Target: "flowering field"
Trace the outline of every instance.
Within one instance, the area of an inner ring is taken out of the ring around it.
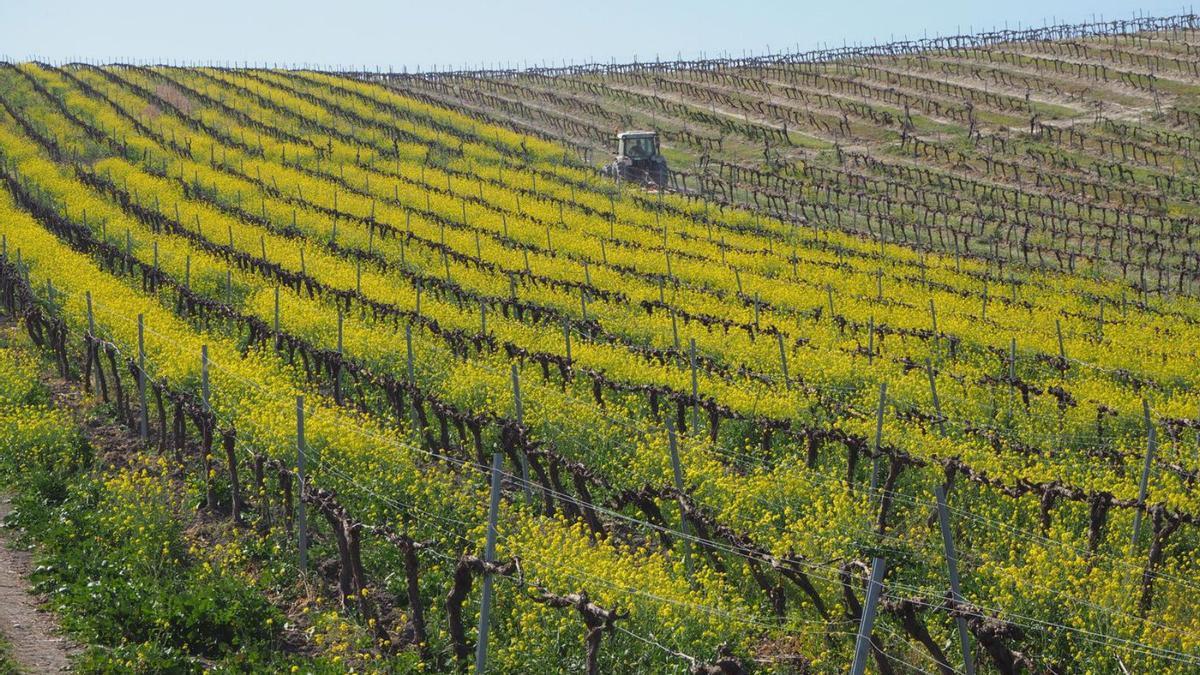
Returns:
[[[355,668],[450,670],[474,662],[485,618],[487,667],[496,672],[842,672],[852,662],[864,612],[874,617],[866,650],[877,672],[1043,672],[1194,672],[1200,662],[1200,495],[1199,302],[1181,286],[1151,289],[1100,270],[1056,273],[992,256],[940,253],[848,232],[814,218],[806,224],[679,194],[652,194],[603,179],[557,144],[356,78],[308,71],[28,64],[0,66],[0,228],[5,293],[68,377],[82,381],[163,454],[197,452],[203,506],[276,538],[291,559],[303,526],[313,582],[327,584],[366,641],[326,640]],[[297,396],[302,396],[305,475],[297,473]],[[127,489],[153,491],[146,474],[135,474]],[[962,588],[952,593],[946,564],[952,556]],[[489,550],[489,493],[499,498]]]

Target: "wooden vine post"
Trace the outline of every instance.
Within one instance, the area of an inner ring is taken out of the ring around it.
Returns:
[[[700,429],[699,412],[698,380],[697,369],[696,343],[694,338],[689,338],[689,362],[691,378],[692,394],[692,433],[698,433]]]
[[[880,383],[879,401],[877,409],[876,424],[876,429],[874,439],[874,452],[870,480],[870,492],[873,497],[878,487],[883,425],[887,393],[887,382],[885,381]]]
[[[515,417],[518,427],[522,429],[523,438],[523,408],[520,387],[520,380],[518,366],[514,363],[511,367],[511,378],[514,397]],[[528,460],[525,449],[522,445],[517,454],[519,459],[522,485],[527,498],[532,500],[533,496],[529,480]]]
[[[568,317],[563,317],[563,330],[565,350],[565,355],[568,367],[572,360],[570,324],[570,321]]]
[[[85,296],[87,311],[87,318],[89,334],[95,337],[96,330],[94,318],[92,294],[90,290],[85,292]]]
[[[85,294],[88,329],[86,341],[87,355],[84,371],[84,382],[86,391],[91,392],[91,363],[95,361],[97,373],[97,388],[103,383],[102,368],[99,361],[98,348],[94,340],[96,331],[94,318],[92,294],[89,289]],[[107,399],[106,392],[103,397]]]
[[[1063,337],[1061,323],[1060,319],[1055,319],[1059,354],[1059,358],[1062,360],[1064,368],[1067,364],[1066,355]]]
[[[342,396],[343,338],[344,332],[344,317],[342,308],[339,305],[337,313],[337,347],[338,361],[334,370],[334,395],[335,401],[338,405],[342,405],[343,401]]]
[[[407,380],[411,387],[415,387],[414,353],[412,339],[412,324],[408,322],[405,326],[406,356],[406,368]],[[413,428],[418,437],[418,446],[424,444],[424,434],[420,421],[421,417],[418,408],[418,401],[414,395],[412,402],[411,412]]]
[[[937,418],[937,423],[941,434],[945,436],[945,426],[936,385],[936,376],[931,362],[927,358],[926,362],[927,370],[931,393],[931,396]]]
[[[685,568],[690,578],[693,571],[693,566],[690,553],[689,528],[685,514],[684,491],[683,474],[678,452],[678,442],[671,415],[665,415],[669,444],[670,458],[672,466],[674,486],[677,492],[680,509],[680,527]]]
[[[204,475],[206,508],[213,509],[216,505],[215,487],[213,483],[211,445],[212,431],[210,427],[213,419],[210,396],[208,345],[201,345],[201,377],[203,412],[205,417],[203,433],[204,441],[201,448],[202,458],[202,468]]]
[[[1139,538],[1142,519],[1142,513],[1145,506],[1147,496],[1149,475],[1156,450],[1156,430],[1152,423],[1149,405],[1147,400],[1143,399],[1144,420],[1147,432],[1147,447],[1139,483],[1138,501],[1135,510],[1132,537],[1132,543],[1136,546]]]
[[[867,349],[868,365],[872,365],[875,351],[874,343],[875,329],[874,317],[872,314],[869,318],[868,327],[868,345]]]
[[[787,356],[782,333],[776,333],[780,358],[783,381],[786,389],[790,390],[791,388],[788,370]]]
[[[938,330],[936,309],[934,299],[930,298],[929,303],[929,307],[931,318],[932,333],[934,361],[940,363],[940,340]]]
[[[492,457],[490,495],[484,557],[484,563],[495,563],[495,552],[498,512],[501,493],[501,479],[502,457],[500,452],[494,452]],[[476,650],[475,673],[481,675],[485,672],[487,659],[487,646],[493,588],[493,574],[485,568],[482,585],[482,594],[480,610],[480,620]]]
[[[146,386],[144,327],[144,315],[139,313],[137,318],[138,330],[138,388],[140,407],[140,420],[139,429],[140,437],[143,442],[148,441],[149,427]]]
[[[1016,363],[1017,359],[1016,344],[1015,337],[1010,339],[1010,350],[1008,376],[1010,387],[1010,415],[1015,404],[1016,396]]]
[[[296,500],[296,507],[299,565],[302,571],[307,570],[307,552],[308,546],[305,501],[303,497],[306,486],[306,449],[304,429],[304,395],[298,395],[296,399],[296,415],[297,435],[296,440],[297,458],[296,462],[297,470],[297,492],[300,498]]]
[[[945,490],[943,486],[937,485],[934,490],[937,501],[939,523],[946,560],[952,600],[958,603],[964,602],[961,590],[957,564],[957,557],[949,517]],[[964,662],[964,671],[966,675],[974,675],[975,670],[970,648],[970,639],[965,617],[959,615],[955,620],[962,654]]]
[[[882,589],[883,576],[886,570],[886,561],[881,557],[877,557],[873,560],[865,605],[863,609],[857,636],[853,663],[850,671],[850,675],[861,675],[865,672],[868,655],[871,645],[871,635],[876,612]]]

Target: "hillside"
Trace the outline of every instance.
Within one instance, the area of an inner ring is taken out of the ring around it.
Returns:
[[[248,637],[180,611],[143,636],[147,653],[112,636],[110,668],[256,669],[236,656],[240,638],[269,655],[273,643],[315,671],[460,670],[484,654],[492,672],[845,672],[858,651],[878,672],[1072,672],[1194,672],[1200,660],[1200,496],[1199,289],[1194,237],[1200,35],[1189,16],[1091,34],[1014,35],[744,63],[638,65],[573,71],[386,76],[269,69],[25,63],[0,65],[0,275],[4,313],[21,322],[57,372],[171,468],[131,477],[141,491],[164,490],[230,529],[199,541],[239,541],[231,550],[197,545],[168,559],[201,569],[214,559],[256,582],[229,594],[283,625],[255,626]],[[611,182],[590,167],[614,127],[657,126],[667,139],[680,190],[661,194]]]
[[[450,105],[487,120],[568,144],[582,157],[600,165],[611,158],[616,130],[650,127],[660,132],[675,175],[674,188],[820,228],[833,227],[920,248],[1048,269],[1118,277],[1150,292],[1197,292],[1196,236],[1200,138],[1200,25],[1194,15],[1055,27],[743,59],[595,65],[513,71],[362,75],[424,100]]]

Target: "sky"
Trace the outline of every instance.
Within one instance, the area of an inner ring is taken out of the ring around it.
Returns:
[[[629,2],[625,0],[510,0],[333,1],[287,0],[0,0],[0,56],[8,60],[176,62],[278,64],[413,71],[452,68],[668,59],[801,50],[1008,27],[1132,17],[1136,14],[1160,16],[1191,12],[1191,6],[1150,0],[1137,4],[1108,0],[1009,0],[1005,2],[861,0],[784,1],[712,0]]]

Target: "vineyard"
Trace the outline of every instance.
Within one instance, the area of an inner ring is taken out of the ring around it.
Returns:
[[[1066,272],[1117,277],[1146,292],[1196,293],[1198,256],[1191,220],[1197,198],[1200,63],[1194,37],[1198,18],[1190,15],[959,36],[764,57],[641,64],[603,64],[522,70],[405,74],[356,74],[423,101],[455,107],[478,119],[565,144],[582,159],[608,156],[614,128],[644,127],[659,130],[676,165],[674,187],[710,201],[746,206],[787,222],[841,229],[920,248]]]
[[[636,673],[866,672],[1191,673],[1200,669],[1200,361],[1200,17],[1183,16],[746,59],[412,75],[256,68],[0,63],[0,303],[56,379],[85,392],[145,453],[97,488],[119,525],[147,567],[192,562],[191,578],[249,617],[162,647],[179,617],[95,657],[98,670],[243,669]],[[75,464],[6,440],[72,426],[42,408],[10,405],[38,369],[0,349],[0,430],[0,465]],[[596,172],[618,127],[659,130],[673,167],[673,189],[651,193]],[[230,549],[168,543],[195,536],[169,514],[191,508],[229,527]],[[62,582],[63,605],[89,609],[85,575]],[[304,596],[272,605],[286,579]]]

